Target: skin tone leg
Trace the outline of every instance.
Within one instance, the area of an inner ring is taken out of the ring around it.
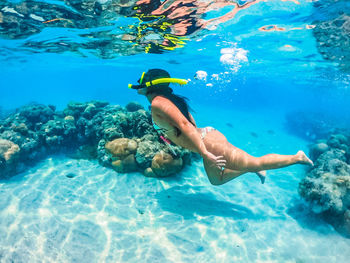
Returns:
[[[308,164],[312,165],[312,161],[306,157],[306,155],[301,151],[294,155],[290,155],[268,154],[261,157],[254,157],[243,151],[231,145],[226,145],[226,148],[230,148],[231,150],[227,150],[228,154],[224,155],[227,162],[226,167],[237,170],[251,172],[259,172],[257,171],[276,169],[286,167],[290,165],[297,164]]]
[[[227,162],[223,174],[219,168],[204,160],[204,166],[211,184],[218,185],[223,184],[247,172],[256,172],[262,183],[264,183],[265,177],[265,170],[280,168],[295,164],[306,164],[313,165],[312,161],[301,151],[294,155],[288,155],[270,154],[260,157],[254,157],[229,143],[221,133],[216,130],[207,134],[204,140],[205,145],[209,151],[216,155],[222,155]]]

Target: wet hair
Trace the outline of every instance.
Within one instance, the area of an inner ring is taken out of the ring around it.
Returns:
[[[195,123],[193,123],[190,117],[189,112],[190,110],[193,111],[190,107],[187,102],[188,98],[185,97],[180,95],[174,94],[172,89],[169,87],[169,83],[164,83],[160,84],[154,85],[148,88],[147,89],[147,93],[145,94],[155,93],[164,97],[170,100],[177,107],[190,123],[191,123],[196,127]],[[161,78],[170,78],[170,74],[166,71],[161,69],[149,69],[145,74],[143,79],[143,83],[153,80]]]

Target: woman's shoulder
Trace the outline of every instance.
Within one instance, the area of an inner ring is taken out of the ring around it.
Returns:
[[[156,95],[152,101],[152,105],[154,104],[166,102],[171,102],[171,100],[170,100],[166,97],[161,95],[157,95],[157,97]]]
[[[176,107],[172,102],[172,101],[165,97],[161,96],[156,96],[152,101],[151,106],[152,110],[160,110],[171,107],[171,106],[175,106]]]

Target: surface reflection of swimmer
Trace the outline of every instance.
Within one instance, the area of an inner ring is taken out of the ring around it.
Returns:
[[[136,32],[131,31],[123,36],[123,40],[128,40],[144,47],[146,52],[158,53],[164,50],[172,50],[176,48],[183,47],[187,39],[185,37],[205,27],[209,22],[202,19],[205,13],[213,7],[213,3],[206,3],[199,1],[187,1],[189,0],[180,1],[168,0],[170,1],[150,0],[138,0],[133,8],[129,8],[129,15],[123,14],[130,17],[136,17],[140,20],[140,24],[136,28]],[[215,4],[214,7],[219,7],[220,5]],[[229,1],[227,4],[232,5]]]
[[[152,15],[157,16],[164,15],[171,24],[172,33],[178,36],[183,36],[191,34],[200,29],[205,28],[209,29],[211,27],[232,19],[240,10],[245,9],[261,1],[262,0],[250,1],[242,1],[242,5],[231,0],[206,1],[196,0],[168,0],[161,2],[158,0],[141,0],[136,2],[136,5],[143,6],[148,6],[147,10],[141,8],[139,12],[147,12]],[[229,6],[233,6],[232,10],[221,16],[207,20],[205,20],[205,14],[211,11],[223,8]],[[157,9],[150,10],[155,7]]]
[[[239,176],[248,172],[253,172],[258,175],[262,183],[264,183],[266,174],[265,170],[280,168],[295,164],[306,164],[313,165],[312,161],[301,151],[294,155],[288,155],[270,154],[260,157],[254,157],[229,143],[223,134],[211,127],[198,128],[192,116],[189,112],[189,108],[184,98],[177,95],[173,94],[173,90],[169,87],[169,83],[187,84],[185,80],[170,78],[169,72],[159,69],[152,69],[142,75],[139,81],[139,85],[133,85],[129,84],[129,88],[137,89],[138,93],[145,96],[151,104],[152,118],[156,130],[160,132],[162,137],[165,137],[165,142],[170,143],[169,140],[175,144],[194,152],[198,153],[202,156],[205,169],[209,179],[213,185],[221,185]]]
[[[48,52],[63,52],[68,50],[80,53],[85,56],[85,52],[79,50],[92,50],[99,56],[106,58],[114,57],[117,52],[126,55],[144,52],[160,53],[166,50],[171,50],[183,47],[188,39],[187,36],[206,28],[213,29],[217,25],[232,18],[240,10],[260,1],[240,1],[241,5],[227,0],[208,1],[204,0],[164,0],[111,0],[107,1],[85,0],[69,0],[49,2],[28,0],[29,1],[0,1],[0,36],[12,39],[26,38],[43,30],[48,27],[83,29],[85,32],[73,31],[81,36],[85,37],[87,41],[80,41],[76,42],[74,37],[55,38],[53,42],[48,33],[49,42],[46,38],[42,41],[27,39],[24,45],[33,49],[43,49]],[[221,8],[232,5],[232,10],[220,17],[205,20],[206,14],[210,11]],[[115,28],[114,23],[119,20],[121,16],[139,18],[139,23],[132,24]],[[88,28],[95,28],[89,32]]]
[[[188,35],[196,31],[202,27],[202,23],[200,21],[200,13],[199,13],[196,5],[197,1],[165,1],[162,3],[157,0],[155,1],[160,3],[160,4],[157,8],[151,11],[150,15],[161,16],[165,16],[169,23],[171,29],[171,33],[178,36],[183,36]],[[138,2],[155,2],[150,0],[142,0]]]

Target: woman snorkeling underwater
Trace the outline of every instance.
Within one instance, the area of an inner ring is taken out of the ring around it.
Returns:
[[[171,78],[167,71],[160,69],[150,69],[147,73],[144,72],[138,81],[139,85],[133,85],[129,84],[129,88],[137,89],[138,94],[146,96],[151,104],[151,110],[152,118],[155,128],[163,133],[161,137],[165,140],[170,140],[175,144],[194,152],[199,153],[203,159],[204,167],[210,182],[214,185],[221,185],[239,176],[248,172],[256,173],[259,177],[263,184],[266,176],[266,170],[280,168],[295,164],[304,164],[313,165],[313,162],[307,157],[303,151],[299,151],[294,155],[288,155],[270,154],[259,157],[254,157],[229,143],[224,135],[212,127],[198,128],[192,116],[189,112],[189,107],[184,97],[173,94],[173,90],[169,86],[170,83],[187,84],[186,80]]]

